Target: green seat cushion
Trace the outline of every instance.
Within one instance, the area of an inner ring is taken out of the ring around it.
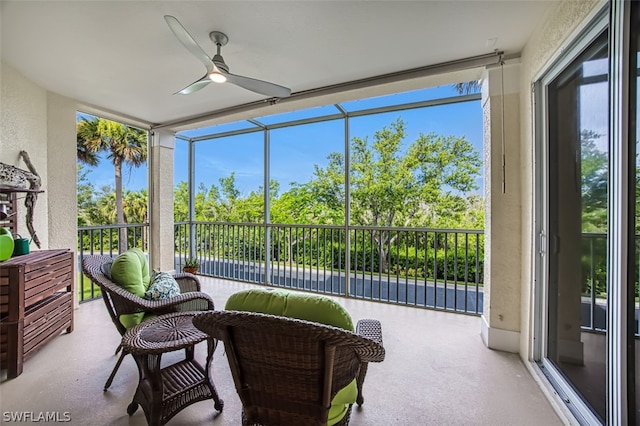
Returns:
[[[251,289],[238,292],[231,295],[226,304],[225,309],[230,310],[244,311],[275,315],[315,322],[354,332],[354,326],[350,315],[339,303],[325,296],[313,294],[294,293],[285,290]]]
[[[120,322],[127,330],[140,323],[144,320],[145,312],[139,312],[141,313],[126,314],[120,315],[119,318]]]
[[[252,289],[234,293],[227,301],[225,309],[274,315],[320,323],[354,332],[354,326],[350,315],[341,305],[329,298],[322,295],[294,293],[284,290]],[[345,415],[349,407],[357,400],[357,387],[355,379],[336,394],[332,401],[328,418],[328,426],[338,423]]]
[[[333,399],[329,412],[327,425],[331,426],[341,421],[347,412],[348,408],[356,401],[358,392],[356,378],[339,391],[338,392]]]
[[[122,288],[140,297],[144,297],[146,291],[150,280],[147,260],[145,255],[139,248],[134,248],[118,255],[111,265],[111,279]],[[129,328],[143,321],[144,313],[135,313],[133,314],[124,314],[119,317],[121,323],[127,328]]]
[[[140,323],[149,319],[157,316],[157,314],[141,312],[140,313],[128,314],[121,315],[119,318],[120,321],[127,330]]]

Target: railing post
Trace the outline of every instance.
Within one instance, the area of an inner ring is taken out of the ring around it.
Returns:
[[[188,165],[189,177],[188,181],[189,203],[189,211],[188,216],[189,228],[189,257],[191,258],[195,256],[195,240],[194,236],[196,231],[194,222],[195,220],[195,144],[193,140],[189,138],[188,145]]]
[[[350,128],[349,115],[340,105],[336,104],[335,107],[340,110],[344,117],[345,134],[344,135],[345,168],[344,170],[345,178],[345,261],[345,297],[350,297],[350,232],[350,176],[349,172],[350,168],[350,146],[349,142],[350,136]]]
[[[271,239],[269,223],[270,225],[270,133],[267,127],[264,127],[264,195],[264,223],[265,257],[264,280],[264,285],[270,285],[271,257]]]

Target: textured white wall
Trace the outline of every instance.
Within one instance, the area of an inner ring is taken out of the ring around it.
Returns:
[[[41,189],[45,192],[38,195],[34,211],[34,227],[41,243],[41,249],[67,248],[76,253],[77,246],[76,157],[76,103],[72,100],[46,91],[29,80],[8,64],[0,63],[0,161],[25,169],[27,168],[18,155],[21,150],[26,150],[42,181]],[[30,237],[24,221],[26,212],[23,200],[18,201],[18,233],[24,237]],[[33,251],[38,249],[32,242],[30,249]]]
[[[520,103],[522,148],[520,152],[522,169],[521,178],[521,202],[522,227],[521,244],[522,272],[520,354],[523,359],[531,359],[533,355],[533,322],[534,269],[535,249],[536,243],[534,233],[534,142],[533,134],[534,116],[531,87],[540,74],[545,71],[554,60],[562,55],[564,48],[601,8],[606,6],[606,2],[590,0],[561,1],[549,13],[546,18],[529,40],[522,53],[521,94]]]
[[[76,182],[77,178],[76,153],[76,103],[71,99],[48,92],[47,141],[48,148],[47,152],[48,172],[46,180],[50,183],[45,194],[48,202],[48,235],[50,248],[68,248],[75,251],[77,247],[77,207]]]
[[[27,151],[34,166],[42,180],[42,188],[45,194],[39,194],[35,208],[34,221],[34,227],[44,249],[49,247],[48,228],[48,205],[46,193],[48,188],[47,135],[47,92],[27,79],[9,65],[2,63],[0,71],[2,76],[0,94],[1,119],[0,128],[0,161],[23,169],[27,167],[18,156],[21,150]],[[25,224],[25,217],[26,211],[23,198],[18,203],[18,233],[25,238],[29,238],[29,234]],[[35,250],[36,246],[32,243],[31,250]],[[18,194],[21,199],[25,194]]]
[[[519,349],[521,268],[520,245],[521,224],[520,219],[520,182],[521,168],[520,164],[519,91],[520,64],[516,62],[499,67],[493,67],[486,70],[483,80],[484,151],[485,174],[485,203],[487,207],[485,217],[485,246],[484,277],[485,281],[483,305],[482,337],[485,344],[491,348],[517,353]],[[503,169],[503,156],[506,161]]]

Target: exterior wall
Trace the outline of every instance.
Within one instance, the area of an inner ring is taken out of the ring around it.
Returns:
[[[9,65],[1,62],[0,67],[0,110],[1,114],[0,129],[0,161],[26,170],[26,166],[18,156],[21,150],[27,151],[33,164],[42,180],[41,189],[45,192],[39,194],[34,211],[34,227],[41,242],[41,249],[67,248],[75,252],[77,247],[76,219],[77,215],[76,198],[76,131],[75,127],[76,105],[73,100],[48,92],[32,82]],[[30,237],[25,222],[26,209],[22,200],[17,203],[19,220],[18,233],[25,238]],[[32,243],[29,249],[37,250],[36,245]]]
[[[71,99],[54,94],[48,92],[47,113],[47,162],[49,166],[46,181],[51,183],[56,182],[64,182],[64,184],[49,184],[45,193],[48,206],[48,238],[50,248],[69,248],[75,252],[77,245],[77,215],[76,188],[77,184],[76,145],[76,103]]]
[[[535,145],[534,134],[534,115],[532,93],[532,85],[556,58],[561,56],[564,47],[580,29],[584,27],[606,3],[602,1],[580,0],[578,1],[563,1],[551,10],[542,24],[528,41],[521,55],[522,64],[520,109],[521,123],[521,140],[522,146],[520,164],[522,168],[520,189],[521,199],[521,260],[522,266],[520,279],[522,284],[521,301],[521,320],[520,355],[526,361],[533,358],[534,302],[535,280],[534,271],[534,262],[536,254],[537,240],[534,234],[535,195],[534,180],[535,173],[534,164]]]
[[[520,163],[519,98],[519,83],[520,67],[519,62],[487,69],[483,79],[484,152],[485,174],[485,242],[483,318],[481,333],[483,341],[489,348],[518,353],[519,347],[520,317],[520,296],[521,246],[519,236],[521,235],[520,194],[521,168]],[[506,161],[503,169],[503,155]]]
[[[49,207],[47,198],[49,182],[47,178],[48,169],[47,154],[47,92],[33,83],[7,64],[2,63],[1,68],[2,77],[0,93],[1,116],[0,133],[0,161],[26,170],[26,166],[19,156],[19,151],[24,150],[28,153],[32,163],[42,180],[41,189],[46,192],[39,194],[34,211],[34,228],[44,249],[49,248],[48,223],[48,213]],[[25,223],[25,217],[26,211],[23,199],[18,201],[18,233],[25,238],[30,238]],[[31,244],[31,250],[37,249],[35,244]]]

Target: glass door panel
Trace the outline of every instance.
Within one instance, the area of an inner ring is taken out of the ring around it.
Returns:
[[[607,278],[606,274],[608,142],[608,70],[607,35],[605,31],[596,39],[547,86],[549,139],[548,154],[548,234],[549,238],[547,316],[547,357],[567,382],[602,421],[606,416],[606,352]]]

